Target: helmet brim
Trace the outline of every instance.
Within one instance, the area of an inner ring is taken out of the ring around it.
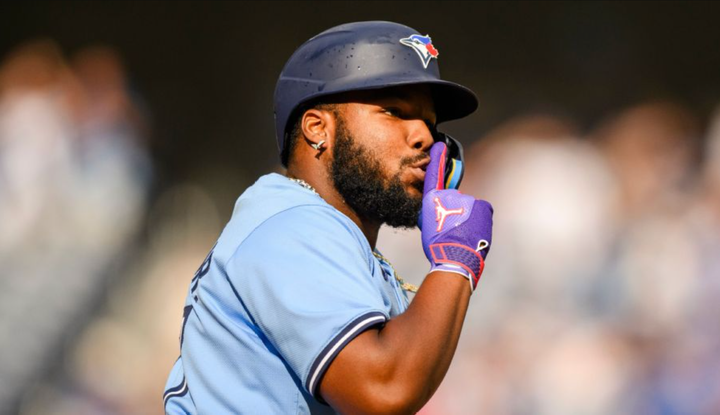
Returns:
[[[473,113],[477,109],[479,104],[477,96],[470,89],[458,84],[452,82],[441,80],[435,81],[427,81],[423,83],[430,85],[435,106],[435,110],[438,124],[447,121],[463,118]]]
[[[310,96],[298,105],[299,108],[310,102],[355,91],[364,91],[381,90],[400,86],[427,85],[430,89],[435,109],[437,124],[466,117],[476,111],[479,104],[478,99],[474,92],[468,88],[450,81],[426,79],[421,81],[415,79],[403,80],[396,79],[388,84],[374,85],[370,83],[365,85],[346,87],[339,82],[335,85],[330,82],[332,92],[319,92]]]

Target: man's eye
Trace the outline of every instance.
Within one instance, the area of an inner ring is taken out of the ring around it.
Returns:
[[[395,108],[385,108],[384,111],[387,114],[394,117],[400,117],[400,113],[401,114],[399,110]]]

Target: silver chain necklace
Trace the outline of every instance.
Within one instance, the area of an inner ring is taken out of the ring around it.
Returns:
[[[315,194],[319,196],[318,192],[311,185],[305,181],[301,179],[296,178],[288,177],[288,179],[298,184],[304,188],[311,191]]]

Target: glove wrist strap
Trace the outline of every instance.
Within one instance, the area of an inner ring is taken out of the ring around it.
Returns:
[[[480,253],[464,245],[453,243],[439,243],[430,245],[430,249],[433,265],[431,271],[440,270],[457,273],[466,277],[469,281],[471,286],[471,290],[474,291],[484,269],[484,261]]]

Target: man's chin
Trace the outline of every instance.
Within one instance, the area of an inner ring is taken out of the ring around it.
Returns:
[[[416,228],[418,219],[421,212],[422,200],[423,195],[421,190],[412,187],[406,190],[406,202],[404,205],[403,209],[398,209],[405,211],[405,214],[399,216],[395,216],[392,220],[387,220],[383,223],[393,228],[406,229],[411,229]]]

